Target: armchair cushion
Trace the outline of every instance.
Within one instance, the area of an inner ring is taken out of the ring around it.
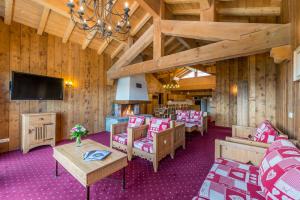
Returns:
[[[165,130],[171,127],[170,126],[171,119],[167,118],[152,118],[150,122],[150,124],[147,134],[148,139],[153,140],[153,135],[160,132]]]
[[[265,199],[262,191],[260,185],[258,167],[230,160],[224,159],[216,159],[214,164],[199,191],[198,196],[193,199],[216,199],[220,200],[235,199]]]
[[[133,146],[136,148],[149,153],[153,153],[153,140],[152,140],[148,138],[142,138],[138,140],[135,140]]]
[[[176,111],[177,116],[176,114],[176,120],[179,121],[187,121],[189,119],[189,115],[190,115],[189,111],[177,110]]]
[[[128,128],[131,128],[138,127],[144,124],[145,120],[145,117],[143,116],[130,116],[129,119],[128,124]]]
[[[273,143],[266,153],[260,167],[260,171],[261,177],[262,187],[267,199],[299,199],[300,195],[300,152],[290,141],[286,140],[278,140]]]
[[[118,134],[112,135],[112,140],[124,145],[127,145],[128,136],[127,133],[120,133],[122,134]]]
[[[254,141],[266,143],[270,143],[269,144],[273,142],[277,139],[278,135],[278,132],[274,129],[272,125],[269,121],[265,120],[257,129],[257,130],[254,136]]]
[[[189,122],[201,122],[202,120],[202,111],[198,111],[192,110],[190,112]]]

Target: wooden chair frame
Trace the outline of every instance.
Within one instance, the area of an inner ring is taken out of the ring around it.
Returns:
[[[146,159],[152,162],[153,164],[154,171],[157,172],[159,163],[160,159],[161,160],[168,155],[170,155],[173,160],[174,156],[174,152],[173,147],[174,147],[173,143],[174,139],[173,140],[174,134],[174,128],[170,128],[157,134],[154,134],[153,141],[153,153],[149,153],[133,147],[133,141],[146,137],[149,126],[150,125],[146,125],[142,127],[138,127],[140,128],[138,132],[136,131],[128,132],[129,136],[133,140],[128,141],[128,145],[132,146],[132,150],[128,152],[128,159],[131,160],[133,155]]]
[[[258,166],[262,160],[267,147],[255,146],[254,146],[250,144],[244,144],[228,141],[215,139],[215,158],[222,158],[229,159],[245,163],[247,163],[251,162],[253,165]]]
[[[147,125],[143,125],[138,127],[130,128],[126,127],[128,126],[128,123],[126,122],[124,123],[112,124],[111,127],[110,142],[110,146],[111,148],[115,148],[121,150],[125,152],[127,152],[128,158],[128,160],[131,160],[132,150],[132,145],[129,144],[132,144],[134,139],[132,136],[132,135],[139,135],[140,132],[144,130]],[[127,130],[127,145],[122,144],[112,140],[113,136],[114,135],[122,133],[125,133]],[[133,133],[134,131],[134,134]]]
[[[184,150],[186,145],[185,136],[185,127],[184,123],[175,123],[175,121],[172,121],[171,123],[171,127],[174,127],[173,146],[173,152],[174,150],[173,154],[175,155],[175,153],[176,149],[180,147],[181,145]]]

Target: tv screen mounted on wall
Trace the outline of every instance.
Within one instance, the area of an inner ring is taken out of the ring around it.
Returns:
[[[31,74],[12,71],[12,79],[10,84],[10,88],[11,100],[63,100],[63,96],[64,80],[61,78],[57,78],[45,76]]]

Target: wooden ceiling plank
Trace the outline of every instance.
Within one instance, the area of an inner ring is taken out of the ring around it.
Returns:
[[[275,47],[286,45],[290,44],[290,24],[286,24],[274,27],[273,27],[257,32],[253,33],[243,36],[240,40],[236,41],[231,41],[227,40],[192,49],[174,54],[162,57],[158,61],[152,60],[127,66],[122,67],[115,70],[109,70],[108,75],[111,79],[115,79],[120,77],[138,74],[147,73],[151,73],[166,70],[170,70],[178,67],[190,65],[201,64],[235,58],[245,56],[251,55],[268,51]]]
[[[69,21],[69,23],[64,33],[62,41],[63,43],[67,43],[75,27],[75,24],[71,18]]]
[[[151,14],[153,17],[154,18],[159,18],[160,16],[160,2],[159,4],[157,0],[137,0],[137,1],[142,8],[147,12]]]
[[[241,37],[243,35],[255,32],[271,27],[281,26],[277,24],[268,24],[246,23],[238,23],[216,22],[189,21],[167,20],[161,20],[162,32],[167,35],[196,39],[203,40],[211,41],[230,40],[239,40]]]
[[[199,16],[199,15],[201,11],[201,9],[195,8],[183,9],[185,8],[176,8],[172,9],[172,14],[175,15],[186,15]]]
[[[147,46],[151,44],[153,40],[154,31],[154,27],[152,24],[151,28],[150,26],[147,31],[130,47],[116,62],[110,69],[113,70],[118,70],[120,67],[125,66],[131,63],[135,58],[137,56],[144,50],[145,50]]]
[[[135,36],[141,29],[149,20],[152,16],[148,13],[147,12],[144,16],[135,27],[131,29],[130,35],[133,36]]]
[[[217,10],[218,14],[232,16],[280,16],[281,12],[281,8],[279,7],[249,7],[247,8],[220,8]]]
[[[39,25],[37,32],[37,34],[42,35],[43,33],[48,20],[49,15],[51,10],[49,8],[45,7],[43,10],[43,11]]]
[[[4,11],[5,9],[4,13],[5,11],[4,16],[4,23],[10,25],[12,21],[13,17],[13,8],[14,0],[5,0],[5,2],[4,7],[5,5]]]
[[[164,0],[165,3],[170,4],[184,4],[195,3],[199,3],[199,0]]]

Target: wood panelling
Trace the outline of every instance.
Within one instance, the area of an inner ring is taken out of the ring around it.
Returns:
[[[11,26],[5,25],[2,19],[0,19],[0,119],[0,127],[1,125],[0,139],[9,138],[9,143],[0,144],[0,152],[11,150],[18,149],[20,145],[20,114],[30,112],[57,112],[57,134],[56,136],[58,140],[68,138],[70,128],[77,123],[83,124],[92,133],[104,130],[104,116],[110,112],[111,102],[114,97],[114,91],[108,86],[106,86],[106,71],[111,65],[109,56],[105,55],[98,56],[96,50],[87,49],[83,52],[80,45],[69,42],[65,44],[62,43],[62,39],[48,34],[38,35],[35,30],[26,26],[13,22]],[[10,75],[13,70],[17,71],[64,78],[66,80],[70,80],[74,83],[74,87],[66,87],[64,91],[64,100],[60,101],[11,101],[9,94],[9,85]]]
[[[253,56],[245,57],[219,62],[217,62],[216,85],[215,99],[216,111],[216,125],[221,126],[229,127],[234,124],[250,126],[257,126],[262,120],[267,119],[275,123],[276,121],[276,66],[271,58],[270,58],[268,53],[260,54]],[[246,91],[240,91],[242,90],[248,90]]]
[[[278,84],[276,98],[276,115],[277,127],[282,131],[287,134],[292,138],[294,138],[300,141],[300,83],[299,81],[293,82],[293,61],[288,61],[290,62],[285,62],[279,65],[278,70],[277,82]],[[282,7],[281,22],[286,23],[291,22],[291,42],[292,50],[295,50],[300,44],[300,29],[299,31],[300,23],[300,15],[299,11],[300,5],[300,1],[296,0],[286,0],[282,2]],[[288,114],[291,113],[291,116]]]

